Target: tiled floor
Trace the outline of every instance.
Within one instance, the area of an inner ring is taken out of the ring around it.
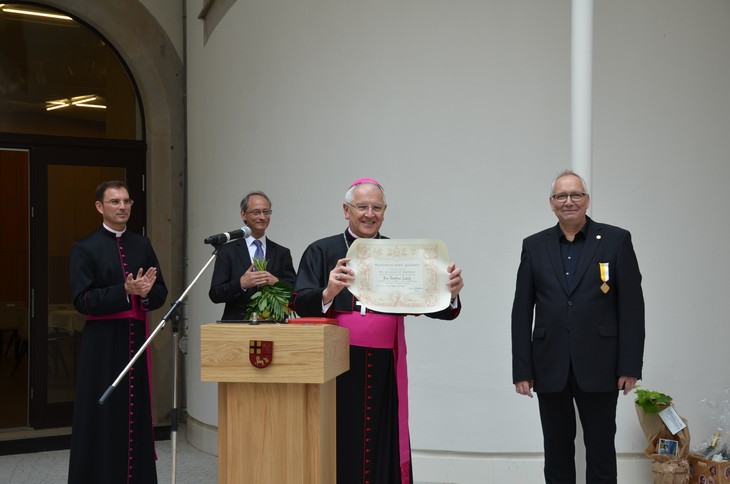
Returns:
[[[67,480],[69,450],[0,456],[0,483],[15,484],[65,484]],[[217,457],[198,450],[190,445],[185,438],[185,428],[181,425],[177,434],[176,467],[176,483],[183,484],[205,484],[217,482]],[[172,445],[170,440],[156,442],[158,458],[157,467],[158,483],[163,484],[172,482]]]

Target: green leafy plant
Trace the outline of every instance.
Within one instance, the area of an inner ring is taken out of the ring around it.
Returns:
[[[635,403],[643,409],[644,413],[657,413],[671,404],[673,398],[668,395],[655,391],[640,389],[637,387],[635,390],[636,396]]]
[[[285,321],[286,317],[292,313],[289,303],[291,298],[292,288],[282,281],[278,281],[274,285],[262,286],[251,298],[246,308],[246,318],[252,321],[255,312],[258,320],[264,320],[281,322]],[[254,259],[253,262],[256,271],[265,271],[268,263],[266,259]]]

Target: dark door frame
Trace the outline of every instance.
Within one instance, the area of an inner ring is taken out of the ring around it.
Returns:
[[[130,219],[129,229],[138,233],[146,233],[146,206],[145,185],[147,144],[143,141],[130,141],[51,137],[28,135],[0,134],[0,147],[29,150],[30,178],[30,281],[29,382],[29,426],[33,428],[44,428],[70,426],[74,402],[49,403],[47,391],[48,379],[48,307],[43,302],[48,300],[48,196],[48,165],[104,166],[124,167],[126,171],[126,180],[131,196],[135,201],[135,216]],[[87,208],[93,210],[93,204]]]

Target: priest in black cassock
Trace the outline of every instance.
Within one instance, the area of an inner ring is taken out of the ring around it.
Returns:
[[[326,316],[337,319],[339,325],[350,330],[350,370],[337,377],[337,483],[342,484],[364,483],[381,484],[409,484],[413,483],[408,418],[406,351],[403,315],[378,313],[367,310],[363,314],[359,305],[347,288],[357,275],[347,265],[346,253],[356,238],[384,238],[379,232],[387,206],[383,187],[374,179],[364,178],[354,182],[346,192],[343,209],[348,225],[344,232],[316,241],[305,250],[300,263],[295,286],[295,311],[302,317]],[[451,303],[446,309],[426,316],[442,319],[455,319],[461,307],[458,295],[463,285],[460,269],[452,263],[448,266]]]
[[[133,203],[124,182],[108,181],[97,186],[95,207],[104,220],[102,226],[73,245],[70,260],[71,289],[75,308],[86,316],[77,374],[68,483],[72,484],[99,483],[157,483],[150,391],[149,353],[140,357],[102,406],[98,401],[143,344],[148,334],[147,312],[162,306],[168,294],[154,250],[146,237],[128,231],[126,227]]]

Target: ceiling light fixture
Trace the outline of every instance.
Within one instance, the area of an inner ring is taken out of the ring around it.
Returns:
[[[104,104],[89,104],[93,101],[99,100],[99,97],[95,95],[84,95],[82,96],[76,96],[71,98],[67,98],[52,100],[47,100],[45,110],[49,111],[73,106],[80,107],[101,109],[105,109],[108,107]]]
[[[70,17],[65,15],[57,14],[46,12],[42,12],[30,10],[2,7],[3,12],[20,14],[25,15],[56,19],[65,20],[74,20]]]
[[[67,107],[69,106],[69,104],[65,102],[61,101],[46,101],[46,111],[50,111]]]
[[[89,104],[90,102],[98,99],[97,96],[93,96],[86,97],[80,100],[72,101],[73,106],[93,108],[106,109],[106,105],[96,104]]]

